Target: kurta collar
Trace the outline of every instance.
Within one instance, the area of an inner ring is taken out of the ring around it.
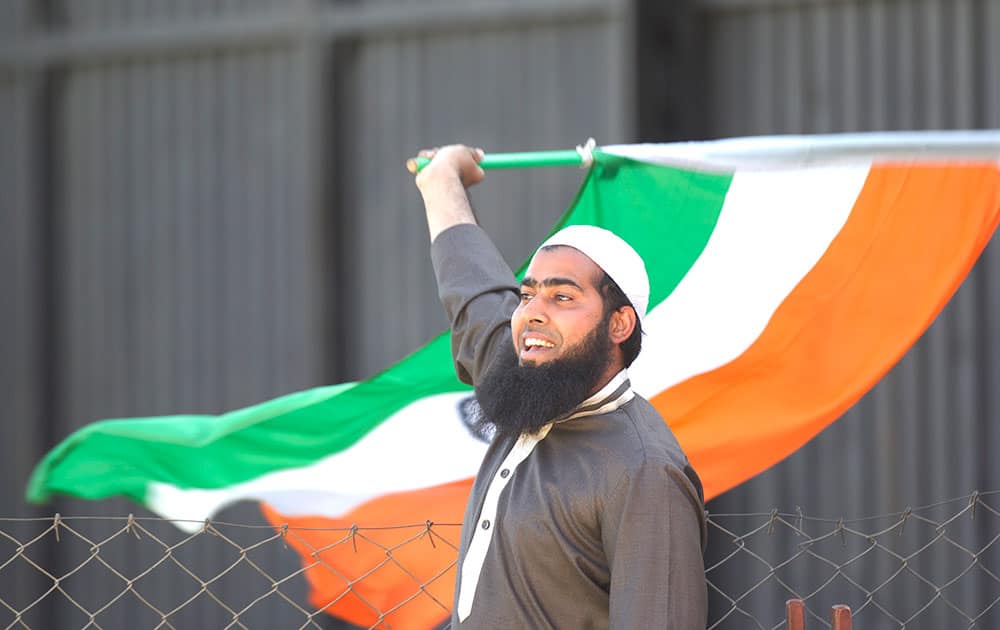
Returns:
[[[603,387],[597,392],[586,399],[565,417],[556,421],[561,422],[592,415],[607,413],[615,410],[631,400],[635,395],[630,386],[630,382],[626,370],[622,369]]]

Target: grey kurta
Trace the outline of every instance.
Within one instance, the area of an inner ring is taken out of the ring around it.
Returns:
[[[645,400],[629,391],[625,402],[612,411],[556,423],[505,481],[492,523],[481,523],[480,514],[490,484],[500,478],[500,466],[514,445],[514,439],[493,440],[476,478],[465,514],[460,544],[458,585],[463,583],[462,566],[474,535],[485,526],[492,536],[474,590],[470,614],[460,623],[457,613],[460,592],[456,592],[451,628],[639,628],[704,629],[707,618],[707,594],[702,555],[706,529],[700,481],[659,413]],[[491,241],[478,226],[462,224],[438,234],[431,251],[441,299],[452,324],[453,355],[459,379],[474,384],[500,352],[513,352],[509,320],[520,299],[516,280]]]

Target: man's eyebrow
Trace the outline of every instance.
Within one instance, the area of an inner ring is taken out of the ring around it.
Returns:
[[[564,286],[570,286],[574,287],[582,292],[584,289],[580,284],[571,278],[561,277],[549,277],[540,282],[532,277],[526,277],[521,281],[521,285],[531,288],[536,288],[539,286],[547,287]]]

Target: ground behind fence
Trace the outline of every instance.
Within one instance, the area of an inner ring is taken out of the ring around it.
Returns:
[[[191,534],[162,519],[133,517],[56,517],[36,519],[0,519],[0,628],[349,628],[326,613],[350,609],[362,627],[407,628],[404,616],[419,606],[444,620],[449,602],[460,525],[431,523],[331,529],[298,529],[213,521],[198,523]],[[831,606],[843,604],[852,608],[854,628],[1000,628],[1000,491],[978,493],[897,513],[860,518],[826,518],[779,510],[748,514],[709,514],[710,541],[706,559],[711,629],[786,628],[786,600],[801,599],[806,628],[831,628]],[[319,600],[305,597],[306,581],[321,578],[327,589]],[[277,549],[288,562],[278,569],[265,558]],[[378,583],[394,585],[390,596],[379,592]]]

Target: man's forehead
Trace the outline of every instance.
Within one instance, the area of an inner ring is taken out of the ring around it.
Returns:
[[[525,281],[536,284],[549,284],[563,280],[571,280],[584,286],[589,285],[596,286],[598,281],[602,274],[602,269],[591,259],[574,247],[561,245],[541,249],[536,252],[531,261],[525,274]]]

